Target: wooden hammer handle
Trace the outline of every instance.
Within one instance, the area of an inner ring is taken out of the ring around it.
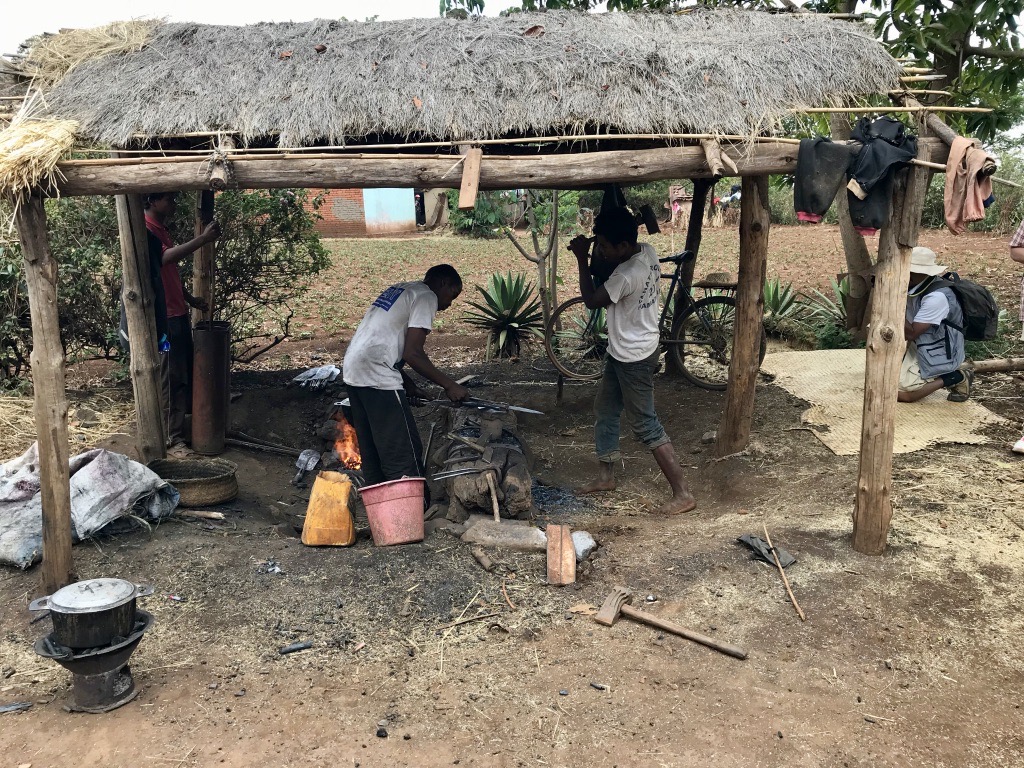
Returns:
[[[627,605],[622,605],[621,614],[638,621],[701,644],[725,654],[742,660],[747,658],[747,652],[735,646],[717,641],[711,638],[689,630]]]

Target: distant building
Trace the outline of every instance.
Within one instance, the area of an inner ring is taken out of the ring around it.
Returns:
[[[331,238],[387,236],[415,233],[421,228],[432,229],[447,221],[446,196],[443,204],[440,198],[445,196],[445,190],[415,190],[407,188],[377,188],[373,189],[338,189],[324,190],[325,198],[319,210],[321,219],[315,227],[322,237]],[[311,197],[320,190],[311,190]]]

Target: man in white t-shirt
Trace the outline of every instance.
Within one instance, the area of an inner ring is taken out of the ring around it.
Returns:
[[[363,474],[368,485],[409,477],[423,477],[421,440],[406,395],[417,395],[420,391],[401,367],[406,363],[416,372],[442,387],[452,401],[459,402],[469,395],[468,390],[434,366],[424,350],[424,343],[432,328],[435,313],[449,308],[462,289],[462,279],[453,266],[442,264],[429,268],[423,280],[392,285],[375,300],[362,319],[344,357],[343,376],[351,403],[353,423],[359,445]]]
[[[581,293],[588,309],[607,308],[609,347],[604,371],[595,401],[595,440],[599,466],[598,479],[577,491],[584,493],[615,490],[614,464],[622,459],[619,449],[620,423],[623,410],[634,435],[650,449],[672,489],[672,498],[656,510],[662,514],[677,514],[695,509],[696,502],[690,493],[670,440],[657,417],[654,406],[653,377],[659,363],[659,288],[660,268],[656,254],[650,245],[637,243],[638,226],[633,215],[627,208],[614,208],[597,215],[594,226],[594,238],[575,237],[567,247],[578,259]],[[599,287],[595,287],[588,260],[592,244],[597,245],[598,257],[615,265],[610,277]]]
[[[906,349],[901,365],[898,402],[915,402],[942,388],[950,389],[949,400],[961,403],[969,398],[973,381],[973,370],[963,367],[965,356],[962,309],[948,282],[940,278],[947,270],[945,266],[937,264],[936,253],[927,247],[917,246],[912,251],[905,324]]]

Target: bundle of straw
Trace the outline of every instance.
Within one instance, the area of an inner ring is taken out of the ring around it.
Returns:
[[[140,50],[149,39],[154,29],[160,22],[155,20],[135,20],[123,22],[117,22],[97,28],[67,30],[55,35],[44,36],[32,47],[22,68],[23,74],[32,78],[34,83],[45,88],[53,86],[78,66],[86,62],[107,56],[128,53]]]
[[[39,91],[34,91],[26,100],[11,124],[0,132],[0,194],[7,194],[16,201],[39,185],[50,185],[58,174],[57,165],[74,146],[79,125],[76,121],[52,119],[37,117],[43,109],[43,100]]]

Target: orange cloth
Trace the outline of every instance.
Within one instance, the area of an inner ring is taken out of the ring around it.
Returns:
[[[946,178],[944,194],[945,220],[950,231],[956,234],[961,234],[965,231],[967,223],[984,219],[985,215],[984,201],[992,195],[991,172],[995,171],[995,159],[975,144],[973,140],[962,137],[956,137],[952,144],[946,166]],[[984,176],[978,176],[984,170],[989,173]]]

